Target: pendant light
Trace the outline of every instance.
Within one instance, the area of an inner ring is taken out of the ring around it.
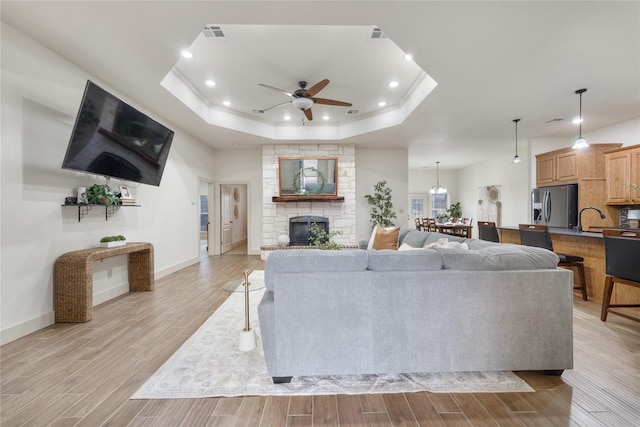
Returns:
[[[580,98],[580,103],[579,126],[579,138],[574,142],[573,149],[580,149],[588,147],[589,145],[586,140],[582,137],[581,131],[582,117],[582,94],[588,90],[584,88],[575,91],[576,94],[579,94]]]
[[[437,184],[433,186],[431,190],[430,191],[431,194],[446,194],[447,192],[446,188],[440,185],[439,180],[439,165],[440,161],[436,162],[437,166]]]
[[[515,124],[515,155],[512,161],[514,164],[518,164],[522,161],[518,154],[518,136],[517,131],[518,123],[521,119],[517,118],[519,119],[514,119],[513,121]]]

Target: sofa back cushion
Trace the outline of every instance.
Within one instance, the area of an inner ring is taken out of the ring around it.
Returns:
[[[439,253],[432,249],[421,249],[417,250],[400,251],[394,250],[368,250],[369,263],[367,268],[372,271],[434,271],[441,270],[443,266],[442,258]]]
[[[401,229],[399,237],[401,244],[407,244],[413,247],[418,248],[422,248],[424,245],[426,240],[430,234],[429,232],[424,232],[412,229]]]
[[[467,250],[439,248],[435,250],[442,256],[444,268],[449,269],[471,271],[487,271],[520,270],[553,269],[557,268],[559,257],[554,253],[545,249],[518,245],[506,244],[500,244],[491,246],[478,250]]]
[[[332,272],[363,271],[367,269],[368,263],[367,251],[363,250],[331,250],[309,249],[301,249],[297,250],[278,250],[274,251],[269,254],[265,263],[265,285],[267,289],[273,291],[274,275],[278,273],[295,273],[306,272],[319,273],[331,271]]]

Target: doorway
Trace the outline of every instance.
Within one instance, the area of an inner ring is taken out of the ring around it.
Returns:
[[[248,226],[248,188],[247,184],[220,184],[219,190],[220,198],[220,254],[247,254]]]
[[[210,182],[203,180],[199,180],[199,206],[198,210],[199,214],[199,239],[200,257],[208,257],[213,235],[211,228],[210,207],[210,195],[214,185]]]

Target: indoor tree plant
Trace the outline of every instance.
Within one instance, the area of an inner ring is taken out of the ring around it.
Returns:
[[[371,207],[370,222],[373,229],[378,225],[385,227],[395,226],[392,220],[396,218],[396,214],[393,210],[393,205],[392,201],[391,190],[387,185],[387,181],[380,181],[375,184],[373,194],[368,194],[364,196]]]

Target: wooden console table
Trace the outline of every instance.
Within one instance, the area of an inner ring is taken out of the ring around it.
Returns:
[[[57,259],[54,269],[55,317],[55,322],[86,322],[92,319],[93,307],[93,261],[128,254],[128,275],[130,292],[145,291],[152,291],[154,287],[154,252],[152,243],[139,242],[112,248],[93,248],[65,253]]]

